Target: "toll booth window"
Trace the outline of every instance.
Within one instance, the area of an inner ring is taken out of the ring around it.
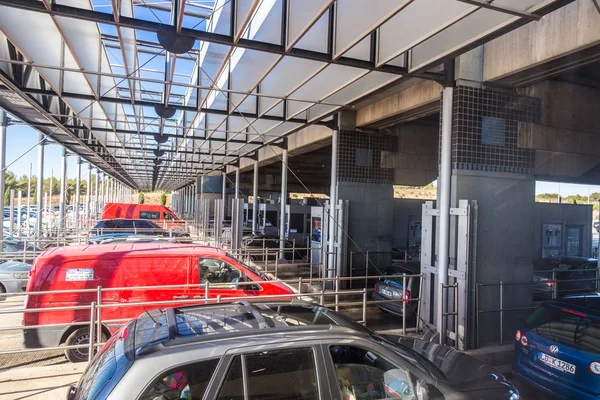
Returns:
[[[266,226],[278,227],[278,215],[277,211],[266,211],[266,217],[265,215],[266,221]]]
[[[483,116],[482,119],[482,144],[486,145],[505,146],[505,120],[500,118],[487,117]]]
[[[160,212],[146,211],[140,211],[140,218],[144,219],[159,220],[160,218]]]
[[[292,233],[304,233],[304,223],[305,221],[304,214],[294,213],[293,212],[290,216],[289,232]]]

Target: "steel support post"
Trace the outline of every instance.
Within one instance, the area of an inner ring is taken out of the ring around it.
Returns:
[[[439,237],[438,258],[439,262],[437,294],[436,298],[437,302],[437,306],[436,323],[439,334],[440,344],[444,344],[446,334],[444,320],[444,288],[447,284],[448,280],[449,256],[450,216],[451,167],[452,125],[453,93],[453,87],[445,87],[443,90],[442,113],[442,132],[440,154],[441,154],[440,165],[440,178],[438,183],[439,197],[440,201],[439,208]]]
[[[9,206],[9,219],[10,217],[9,225],[9,233],[12,237],[14,234],[14,224],[15,220],[14,203],[15,190],[14,189],[10,189]]]
[[[61,177],[59,201],[59,235],[64,233],[65,225],[65,214],[66,204],[65,204],[67,185],[67,150],[63,147],[61,162]]]
[[[335,245],[338,222],[336,216],[337,194],[337,185],[338,137],[339,131],[335,128],[332,132],[332,145],[331,168],[330,204],[329,212],[328,245],[328,258],[327,267],[328,269],[327,274],[328,278],[332,278],[336,275],[335,254],[336,252]]]
[[[239,166],[235,168],[235,200],[238,200],[239,198],[240,184],[240,170]]]
[[[39,137],[38,152],[38,166],[36,195],[37,211],[36,219],[35,234],[36,238],[41,237],[42,231],[43,207],[43,190],[44,168],[44,150],[46,142],[45,141],[44,135],[40,133]]]
[[[227,181],[227,176],[225,172],[223,172],[222,175],[223,179],[222,186],[222,199],[225,200],[226,194],[227,184],[226,179]]]
[[[5,182],[6,156],[6,143],[8,120],[7,112],[0,108],[0,208],[4,209],[5,204],[4,204]],[[0,231],[0,243],[3,242],[3,228]],[[2,246],[0,246],[0,254],[2,250]]]
[[[287,168],[288,164],[288,150],[284,149],[282,153],[282,166],[281,185],[280,218],[279,225],[280,241],[279,245],[280,249],[279,259],[284,259],[285,255],[284,248],[285,250],[285,242],[286,224],[287,220],[286,216],[287,190],[287,182],[288,172]]]
[[[252,224],[252,234],[256,234],[258,226],[258,181],[258,160],[254,160],[253,177],[253,200],[252,219],[253,223]]]
[[[21,211],[22,209],[22,191],[18,191],[17,204],[17,237],[21,238],[22,213]]]
[[[79,226],[79,210],[80,196],[81,174],[81,157],[77,156],[76,179],[75,197],[74,204],[74,226],[77,227]]]
[[[31,188],[32,168],[32,163],[29,164],[28,175],[28,179],[27,200],[27,235],[30,236],[30,222],[31,202],[31,198],[32,192]]]
[[[48,201],[46,204],[46,206],[50,212],[52,212],[52,208],[53,182],[54,179],[53,174],[53,170],[51,167],[51,171],[49,183],[48,197]]]
[[[94,218],[97,218],[98,212],[98,199],[99,179],[99,170],[100,169],[96,168],[96,173],[94,181],[95,182],[94,193],[94,205],[93,209],[94,213]]]
[[[92,165],[88,164],[87,182],[86,193],[86,204],[85,208],[86,212],[85,215],[86,223],[85,228],[90,223],[91,215],[90,205],[91,201],[91,190],[92,182],[91,178],[92,172]]]

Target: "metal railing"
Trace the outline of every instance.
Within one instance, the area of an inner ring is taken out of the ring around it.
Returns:
[[[576,294],[595,293],[599,291],[600,283],[600,269],[572,269],[566,270],[554,269],[541,272],[536,270],[535,275],[547,274],[549,280],[525,281],[484,283],[478,282],[475,287],[476,315],[476,344],[479,349],[480,345],[481,333],[481,316],[484,314],[498,314],[499,332],[499,337],[497,343],[504,345],[505,318],[506,314],[511,314],[511,322],[516,322],[525,323],[525,319],[514,321],[514,314],[518,312],[529,311],[536,309],[543,301],[553,299],[572,294]],[[511,307],[506,307],[505,292],[507,287],[526,287],[531,294],[531,305]],[[490,302],[496,303],[493,299],[497,299],[498,307],[482,308],[481,305],[482,292],[485,288],[497,288],[497,298],[495,295]],[[558,275],[565,272],[572,273],[582,272],[596,275],[592,278],[558,279]],[[588,288],[584,287],[570,287],[564,285],[578,283],[593,283],[593,287]]]
[[[357,321],[366,326],[369,306],[385,303],[402,301],[403,314],[401,330],[403,334],[409,331],[416,331],[419,326],[407,327],[407,308],[415,303],[418,311],[420,304],[420,297],[407,299],[369,300],[369,293],[373,290],[366,288],[359,290],[345,290],[341,288],[343,282],[357,279],[362,281],[363,277],[301,278],[286,280],[273,280],[262,282],[242,282],[213,284],[209,282],[201,284],[203,295],[195,298],[125,303],[106,303],[105,295],[112,292],[127,291],[149,291],[180,288],[198,288],[198,284],[192,284],[106,288],[99,287],[87,289],[26,292],[29,303],[36,296],[68,294],[75,296],[95,293],[88,304],[54,307],[28,308],[26,304],[22,307],[0,308],[0,315],[28,313],[56,313],[68,311],[77,312],[89,311],[89,321],[67,322],[62,323],[10,326],[0,326],[0,331],[20,331],[27,329],[48,327],[59,328],[64,327],[66,332],[68,327],[89,326],[90,340],[88,344],[66,346],[62,344],[58,346],[26,349],[15,349],[0,351],[0,356],[5,355],[53,350],[88,349],[90,357],[94,354],[93,349],[102,345],[102,338],[107,329],[107,325],[122,325],[129,319],[103,319],[103,310],[133,307],[161,307],[228,302],[241,300],[262,301],[289,299],[297,298],[316,303],[337,310],[360,309],[361,318]],[[296,293],[255,296],[223,297],[218,289],[273,283],[285,284],[296,289]],[[310,288],[314,282],[320,282],[320,290],[305,291],[305,284]],[[0,297],[6,299],[17,296],[23,296],[23,293],[2,293]],[[421,277],[421,275],[395,276],[402,279],[405,284],[410,277]],[[326,281],[332,281],[334,289],[330,290],[326,289]]]

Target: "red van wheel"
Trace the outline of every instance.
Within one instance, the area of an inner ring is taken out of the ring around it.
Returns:
[[[89,332],[89,328],[85,327],[81,327],[72,332],[65,341],[65,345],[69,346],[88,345],[90,337]],[[78,362],[84,362],[88,361],[88,357],[89,353],[88,347],[84,348],[72,349],[65,350],[65,355],[68,360],[75,363]],[[107,338],[103,332],[102,337],[102,342],[106,342]]]

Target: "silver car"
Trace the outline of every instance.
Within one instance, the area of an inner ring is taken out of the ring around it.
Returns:
[[[0,294],[5,293],[17,293],[25,291],[28,279],[29,272],[31,269],[31,264],[15,261],[0,260]],[[0,300],[4,300],[5,296],[0,296]]]
[[[453,399],[519,400],[518,391],[497,372],[469,356],[444,346],[409,338],[384,338],[340,314],[314,304],[293,302],[278,302],[250,303],[244,301],[236,303],[203,305],[150,311],[131,321],[107,342],[86,369],[76,387],[70,387],[67,399],[115,399],[162,400],[172,399],[235,400],[253,399],[286,400],[368,400],[383,399],[414,400]]]

